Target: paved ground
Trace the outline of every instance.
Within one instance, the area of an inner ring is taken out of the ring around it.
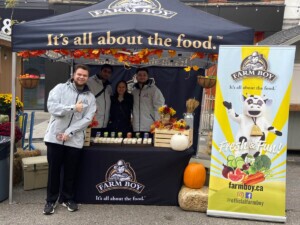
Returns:
[[[58,207],[54,215],[48,216],[44,216],[42,213],[46,191],[45,189],[29,191],[23,191],[22,186],[14,187],[13,195],[13,199],[16,203],[11,205],[6,201],[0,203],[0,225],[17,224],[36,224],[40,225],[55,224],[62,224],[66,225],[70,224],[92,224],[115,225],[119,224],[124,225],[166,225],[170,224],[175,225],[198,225],[202,224],[207,225],[213,225],[220,224],[224,225],[265,224],[275,224],[272,223],[243,220],[208,217],[204,213],[190,212],[183,211],[178,207],[146,206],[112,205],[80,205],[80,211],[71,213],[61,206]],[[289,151],[287,162],[287,199],[286,204],[287,220],[287,224],[296,225],[300,224],[300,210],[299,187],[300,181],[299,177],[300,171],[300,152]],[[40,141],[43,136],[49,115],[47,113],[35,112],[41,116],[36,118],[34,133],[34,144],[40,148],[44,148],[43,143]]]

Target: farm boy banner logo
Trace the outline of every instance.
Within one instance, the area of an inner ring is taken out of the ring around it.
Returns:
[[[207,215],[281,222],[286,222],[285,207],[286,173],[286,157],[289,107],[294,58],[295,54],[295,47],[220,46],[218,69],[218,80],[216,89],[211,168],[208,209]],[[228,79],[229,75],[233,79]],[[238,68],[242,69],[237,72]],[[276,75],[272,71],[276,71]]]
[[[129,163],[127,163],[123,160],[119,160],[116,164],[112,165],[107,171],[105,177],[106,181],[98,184],[96,186],[97,190],[101,193],[116,189],[125,189],[133,191],[139,194],[142,192],[145,186],[144,185],[137,182],[135,172],[131,167]]]
[[[256,51],[255,51],[250,55],[248,56],[242,61],[241,66],[241,70],[237,72],[236,72],[231,75],[233,80],[239,80],[243,79],[247,77],[253,77],[257,76],[258,77],[262,77],[270,81],[274,81],[276,79],[276,75],[272,73],[267,71],[268,67],[268,64],[266,60],[262,54],[260,54]]]
[[[94,17],[100,17],[113,15],[122,14],[138,14],[163,17],[167,19],[171,18],[177,14],[177,13],[172,11],[166,10],[162,8],[160,2],[156,0],[117,0],[112,3],[105,9],[101,9],[88,12]]]

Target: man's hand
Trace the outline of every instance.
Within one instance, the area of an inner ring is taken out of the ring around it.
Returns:
[[[70,139],[69,135],[68,135],[64,133],[60,133],[58,134],[57,134],[56,138],[58,139],[56,140],[63,141],[68,141]]]
[[[83,105],[82,100],[80,100],[75,104],[75,108],[77,112],[81,113],[83,109]]]
[[[62,136],[62,140],[64,141],[68,141],[70,137],[68,136],[70,135],[64,134]]]
[[[57,140],[62,141],[63,141],[63,133],[60,133],[56,135]]]

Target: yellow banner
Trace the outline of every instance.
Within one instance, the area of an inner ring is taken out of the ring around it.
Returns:
[[[286,174],[286,153],[288,124],[289,104],[295,49],[294,47],[244,46],[222,46],[219,53],[218,72],[218,80],[216,92],[213,138],[209,194],[208,215],[282,222],[286,221],[285,208]]]

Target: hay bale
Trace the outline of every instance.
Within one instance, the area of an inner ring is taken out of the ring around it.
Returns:
[[[179,205],[183,210],[192,211],[202,212],[206,212],[208,204],[208,187],[205,186],[200,189],[192,189],[187,187],[183,185],[179,193],[178,197]]]
[[[22,181],[23,177],[22,160],[22,158],[32,157],[41,155],[41,151],[39,150],[24,150],[20,148],[18,148],[17,152],[14,153],[13,166],[13,184],[14,186],[18,184]]]

